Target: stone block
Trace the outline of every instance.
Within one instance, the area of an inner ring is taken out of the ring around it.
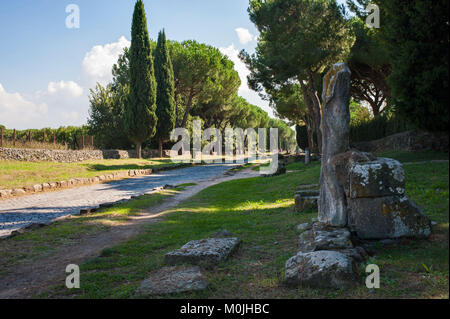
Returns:
[[[357,282],[358,278],[356,274],[352,258],[340,252],[323,250],[319,251],[304,253],[300,252],[287,261],[285,267],[285,283],[290,286],[305,286],[315,288],[330,288],[339,289],[354,286]]]
[[[427,238],[431,233],[431,221],[423,212],[419,207],[406,196],[388,196],[376,198],[357,198],[349,201],[349,217],[348,224],[350,229],[355,232],[360,239],[382,239],[408,237],[415,238]]]
[[[404,170],[401,163],[393,159],[383,158],[378,158],[377,160],[363,163],[354,163],[349,172],[349,192],[351,198],[380,197],[394,195],[404,195],[405,189],[405,177]]]
[[[180,249],[170,252],[165,255],[165,263],[170,265],[183,264],[183,263],[196,265],[201,264],[209,264],[207,265],[217,264],[227,259],[239,246],[241,242],[241,239],[233,237],[235,238],[212,238],[200,240],[196,240],[189,242]]]

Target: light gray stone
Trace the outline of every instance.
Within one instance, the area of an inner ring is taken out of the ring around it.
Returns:
[[[37,184],[33,186],[34,193],[35,192],[41,192],[43,190],[43,186],[41,184]]]
[[[296,229],[297,231],[297,232],[301,233],[307,230],[310,230],[312,227],[313,226],[309,223],[304,223],[297,225]]]
[[[142,295],[147,295],[151,296],[158,295],[164,295],[205,289],[208,286],[208,282],[198,266],[191,267],[179,266],[173,267],[165,267],[155,272],[148,278],[142,282],[137,292]]]
[[[401,163],[393,159],[385,158],[378,158],[377,160],[363,163],[354,163],[351,168],[349,174],[350,198],[379,197],[394,195],[404,195],[405,191],[405,176],[403,167]]]
[[[198,265],[199,264],[217,264],[227,259],[239,246],[241,242],[241,239],[235,237],[233,238],[212,238],[200,240],[196,240],[189,242],[179,249],[168,253],[165,256],[165,263],[171,265],[182,264],[182,263]]]
[[[419,207],[406,196],[385,196],[387,197],[369,198],[362,198],[352,199],[349,203],[349,226],[352,231],[356,232],[357,236],[362,239],[383,239],[407,237],[416,238],[426,238],[430,236],[431,232],[431,221],[423,212]]]
[[[314,190],[312,189],[316,190],[316,189],[318,190],[320,186],[319,184],[302,184],[304,185],[299,185],[296,189],[296,191],[305,190]]]
[[[345,152],[349,150],[349,132],[350,114],[349,110],[350,92],[350,78],[351,72],[345,63],[339,63],[332,66],[331,70],[326,74],[323,81],[322,108],[322,120],[321,124],[322,136],[322,162],[320,182],[321,187],[320,191],[319,210],[319,221],[333,226],[345,226],[347,222],[347,214],[346,199],[343,187],[340,184],[335,170],[330,162],[333,156]]]
[[[285,284],[292,286],[306,286],[316,288],[334,288],[336,289],[350,287],[355,285],[358,279],[356,275],[352,258],[340,252],[334,251],[324,251],[320,251],[304,253],[300,252],[287,261],[285,267]]]
[[[318,190],[299,190],[294,194],[302,196],[318,196],[320,195],[320,191]]]
[[[334,228],[322,227],[314,225],[312,229],[306,231],[299,236],[298,241],[299,250],[302,252],[309,252],[323,250],[328,250],[351,249],[354,247],[351,240],[351,235],[347,228]]]
[[[23,189],[13,189],[11,194],[14,196],[16,196],[25,195],[26,193],[27,192]]]
[[[319,196],[303,196],[299,194],[294,195],[295,207],[295,211],[300,212],[311,208],[314,209],[318,207]]]

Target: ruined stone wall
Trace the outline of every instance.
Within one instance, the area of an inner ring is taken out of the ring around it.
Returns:
[[[134,150],[54,150],[32,149],[22,149],[0,148],[0,160],[10,160],[36,162],[38,161],[61,162],[68,163],[89,160],[116,159],[123,159],[136,157],[136,154]],[[159,155],[158,150],[143,150],[143,158],[149,158],[158,157]],[[168,157],[169,151],[165,150],[163,155]]]
[[[426,150],[433,150],[445,152],[449,152],[449,136],[448,132],[435,133],[431,133],[423,131],[412,130],[405,132],[391,135],[384,138],[372,141],[355,143],[351,146],[359,150],[367,152],[379,152],[395,150],[415,151]]]

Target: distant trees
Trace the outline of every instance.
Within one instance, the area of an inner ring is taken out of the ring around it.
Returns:
[[[88,124],[90,134],[96,136],[96,144],[103,148],[107,149],[120,148],[120,149],[129,148],[130,141],[125,129],[125,109],[128,99],[130,87],[129,62],[129,51],[126,47],[124,51],[119,58],[117,64],[114,65],[112,70],[113,80],[110,84],[104,87],[97,83],[96,89],[91,89],[90,100],[90,106]]]
[[[165,32],[161,31],[158,36],[157,46],[155,52],[155,76],[157,84],[156,115],[158,119],[155,136],[158,141],[159,156],[163,157],[163,143],[170,139],[170,133],[175,127],[176,118],[175,117],[175,93],[173,67],[171,59],[167,45]]]
[[[133,20],[131,49],[126,48],[113,68],[113,81],[105,87],[98,85],[90,94],[91,105],[89,124],[92,132],[98,136],[97,140],[109,147],[117,146],[133,142],[140,154],[142,142],[153,147],[156,140],[161,156],[163,143],[168,142],[169,134],[174,126],[192,129],[192,119],[201,119],[203,128],[214,127],[220,129],[228,127],[261,128],[276,124],[282,132],[283,146],[291,145],[286,141],[294,139],[294,132],[285,124],[271,121],[267,113],[258,107],[250,104],[238,95],[238,90],[241,84],[239,74],[234,68],[233,62],[216,48],[193,40],[179,42],[167,40],[164,31],[160,32],[157,44],[148,39],[142,1],[137,1]]]
[[[142,0],[137,0],[133,16],[132,33],[129,62],[130,74],[130,88],[129,101],[125,108],[125,126],[128,136],[136,145],[136,150],[138,158],[142,158],[142,143],[151,137],[155,135],[157,121],[156,112],[156,82],[154,72],[153,59],[147,27],[147,21]]]

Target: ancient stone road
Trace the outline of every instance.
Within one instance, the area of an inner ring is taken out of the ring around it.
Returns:
[[[0,201],[0,237],[7,236],[13,231],[27,226],[33,223],[45,223],[59,217],[79,213],[81,209],[97,206],[104,203],[114,202],[123,199],[128,199],[132,196],[141,195],[157,187],[163,186],[167,184],[174,185],[178,185],[183,183],[198,182],[216,178],[222,177],[225,172],[235,165],[229,164],[211,164],[209,165],[192,167],[174,170],[160,172],[150,175],[132,178],[100,184],[54,192],[44,193]]]

